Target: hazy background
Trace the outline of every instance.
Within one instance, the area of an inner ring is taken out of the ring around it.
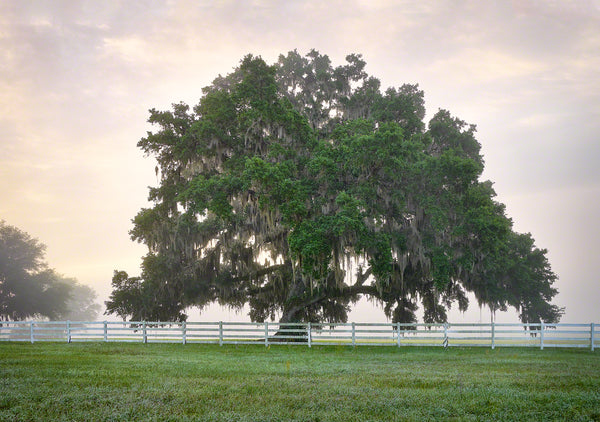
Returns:
[[[600,0],[512,1],[345,0],[341,1],[130,1],[21,0],[0,2],[0,218],[46,243],[49,266],[96,289],[101,303],[108,298],[113,269],[123,269],[136,276],[145,248],[129,240],[132,217],[146,204],[147,186],[157,184],[153,159],[144,157],[135,144],[150,128],[146,122],[149,108],[166,109],[174,102],[198,103],[202,89],[219,74],[228,74],[248,52],[274,63],[279,55],[295,48],[304,55],[312,48],[329,55],[335,65],[342,64],[347,53],[363,53],[368,73],[380,79],[385,87],[417,82],[424,91],[429,119],[440,107],[477,126],[486,164],[484,177],[495,182],[495,189],[519,232],[532,232],[538,246],[547,249],[552,268],[559,276],[556,304],[567,307],[563,322],[599,322],[600,219]],[[383,313],[362,302],[350,319],[384,321]],[[450,321],[490,319],[473,301],[466,316],[450,312]],[[213,307],[196,319],[242,319],[246,316]],[[515,312],[498,316],[498,320],[517,321]]]

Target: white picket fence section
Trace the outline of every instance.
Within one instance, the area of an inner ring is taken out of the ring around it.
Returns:
[[[25,341],[33,343],[42,341],[63,342],[97,341],[110,342],[176,343],[247,344],[283,344],[313,346],[326,345],[377,346],[431,346],[450,347],[454,346],[507,347],[534,347],[542,349],[559,347],[596,349],[600,344],[599,324],[565,324],[459,323],[335,323],[288,323],[268,322],[262,323],[240,322],[188,322],[174,323],[170,322],[56,321],[0,321],[0,341]]]

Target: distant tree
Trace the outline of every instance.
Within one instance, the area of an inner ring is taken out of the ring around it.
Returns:
[[[173,320],[185,319],[185,308],[215,302],[234,307],[249,305],[253,322],[279,318],[281,322],[317,321],[345,322],[351,305],[365,295],[382,303],[387,316],[394,321],[413,322],[419,301],[423,307],[425,322],[446,322],[448,308],[455,302],[461,311],[468,307],[467,292],[473,292],[479,303],[496,311],[511,306],[519,310],[523,321],[558,321],[563,310],[549,302],[557,294],[545,250],[536,249],[532,237],[515,233],[502,205],[496,201],[491,182],[479,181],[484,165],[474,127],[440,109],[426,126],[423,94],[416,84],[380,91],[380,81],[366,73],[361,55],[348,55],[346,65],[333,67],[328,57],[313,50],[304,57],[293,51],[270,67],[260,58],[248,55],[231,75],[217,78],[192,110],[186,104],[174,104],[172,111],[150,110],[149,122],[159,127],[137,143],[144,152],[157,158],[160,185],[149,190],[154,207],[141,210],[135,218],[132,238],[149,246],[139,279],[116,271],[107,311],[125,318]]]
[[[44,260],[45,246],[28,234],[0,220],[0,320],[20,320],[34,317],[54,319],[66,319],[72,316],[80,316],[87,320],[95,318],[100,310],[98,304],[94,304],[95,292],[88,287],[78,284],[75,279],[65,278],[49,268]]]
[[[62,278],[61,282],[67,284],[70,290],[64,311],[60,314],[59,318],[62,320],[79,321],[95,321],[101,310],[101,305],[96,302],[97,294],[91,287],[81,284],[74,278]]]
[[[154,285],[151,281],[154,276],[150,273],[145,273],[146,277],[144,280],[139,277],[129,277],[125,271],[115,271],[113,276],[112,283],[113,290],[108,301],[105,302],[106,308],[106,314],[116,314],[125,320],[128,316],[134,321],[152,320],[157,321],[169,321],[173,320],[184,321],[187,315],[180,311],[182,305],[178,301],[171,297],[160,296],[167,294],[166,289],[161,289],[160,283]]]

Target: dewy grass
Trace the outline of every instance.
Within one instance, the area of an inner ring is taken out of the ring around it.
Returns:
[[[454,348],[450,349],[410,347],[402,348],[352,347],[240,346],[99,343],[73,344],[48,344],[0,343],[0,421],[90,420],[97,421],[196,421],[289,421],[488,420],[600,420],[600,353],[587,350],[567,350]]]

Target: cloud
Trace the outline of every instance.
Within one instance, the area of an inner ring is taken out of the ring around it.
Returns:
[[[459,53],[433,61],[427,69],[427,73],[438,75],[444,73],[448,75],[447,83],[459,82],[462,86],[467,83],[485,84],[498,82],[504,80],[524,77],[529,78],[545,71],[545,66],[542,62],[526,57],[520,57],[501,51],[497,51],[481,46],[482,47],[465,49]]]

